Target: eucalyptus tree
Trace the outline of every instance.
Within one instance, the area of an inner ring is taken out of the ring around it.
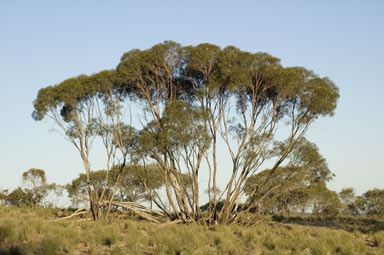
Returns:
[[[265,170],[255,175],[252,175],[247,178],[244,190],[248,197],[246,204],[249,210],[254,210],[256,207],[260,213],[266,211],[281,214],[286,216],[293,212],[304,214],[318,197],[317,192],[323,192],[315,187],[320,183],[324,184],[332,179],[334,175],[329,169],[325,159],[321,156],[316,145],[303,138],[298,140],[296,145],[288,157],[287,164],[283,166],[278,167],[272,175],[270,169]],[[270,155],[278,156],[285,151],[286,143],[276,143]]]
[[[64,131],[67,138],[80,152],[88,179],[90,174],[89,159],[90,144],[98,135],[103,139],[109,160],[118,149],[124,165],[128,157],[146,164],[154,164],[165,184],[166,201],[160,203],[161,196],[157,196],[158,206],[169,218],[211,224],[218,222],[229,223],[240,219],[239,205],[244,196],[244,186],[247,178],[259,171],[267,159],[275,161],[266,180],[270,179],[296,146],[297,142],[303,137],[312,123],[319,117],[332,116],[339,96],[337,87],[327,78],[321,78],[311,71],[298,67],[282,67],[279,59],[265,53],[248,53],[231,46],[223,48],[209,44],[184,47],[174,42],[167,41],[146,50],[132,50],[124,54],[115,70],[101,72],[90,77],[82,76],[70,79],[56,86],[41,89],[35,103],[34,117],[38,120],[50,115]],[[137,117],[141,127],[132,128],[122,116],[121,108],[129,98],[134,100]],[[217,176],[223,174],[219,157],[231,158],[230,177],[219,197],[217,190]],[[271,151],[277,133],[288,133],[282,143],[280,154],[271,156]],[[200,190],[208,190],[208,213],[200,213]],[[92,197],[93,192],[88,184],[91,208],[99,204]],[[218,155],[218,146],[225,147],[228,155]],[[208,179],[207,187],[201,188],[201,175]],[[217,211],[218,200],[224,205]],[[124,138],[127,131],[129,139],[128,144]],[[112,202],[115,191],[107,200]],[[119,177],[113,189],[118,187]],[[94,214],[99,210],[92,209]]]
[[[356,215],[359,213],[358,210],[357,203],[356,205],[357,199],[354,189],[351,187],[347,188],[343,188],[338,194],[342,205],[342,213],[345,215]]]
[[[84,167],[88,177],[87,181],[89,182],[89,176],[91,171],[90,167],[89,156],[92,144],[96,136],[95,127],[95,113],[96,105],[95,100],[96,92],[86,85],[90,78],[86,76],[80,76],[75,78],[70,78],[55,86],[50,86],[39,90],[38,95],[34,103],[35,110],[31,116],[36,120],[41,120],[46,117],[53,119],[63,132],[64,138],[73,144],[78,151],[82,159]],[[93,193],[89,184],[87,185],[90,202],[90,206],[94,219],[98,218],[98,210]]]
[[[312,191],[313,195],[312,204],[312,214],[316,215],[329,216],[336,217],[334,216],[339,215],[342,209],[342,205],[338,195],[337,192],[329,190],[324,182],[320,182],[315,185],[312,185]]]
[[[32,204],[32,193],[27,193],[20,187],[18,187],[8,194],[4,194],[4,198],[3,196],[4,202],[6,204],[10,204],[16,206],[31,206]]]
[[[384,214],[384,189],[378,189],[377,188],[369,190],[359,197],[358,196],[357,206],[359,207],[360,211],[366,215],[370,215],[383,216]]]
[[[22,180],[23,182],[22,187],[15,188],[10,194],[7,190],[0,192],[0,200],[2,200],[4,204],[10,204],[18,206],[22,205],[35,207],[40,206],[51,207],[55,206],[55,202],[52,201],[54,197],[56,201],[61,196],[62,192],[62,187],[54,183],[48,183],[46,179],[45,171],[40,169],[32,168],[22,173]]]
[[[47,183],[45,172],[44,170],[32,168],[23,173],[22,176],[24,192],[29,198],[31,205],[36,207],[42,203],[44,199],[48,196],[51,191],[57,191],[58,194],[60,194],[60,187],[54,183],[50,184]]]

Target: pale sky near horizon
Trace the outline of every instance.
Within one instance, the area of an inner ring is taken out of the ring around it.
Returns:
[[[36,122],[31,118],[32,104],[40,88],[57,83],[67,78],[81,74],[89,74],[116,67],[123,53],[134,48],[145,49],[165,40],[172,40],[185,45],[195,45],[206,42],[222,46],[233,45],[243,50],[253,52],[263,51],[279,58],[284,66],[303,66],[322,76],[328,76],[340,88],[340,97],[334,118],[318,119],[306,137],[317,144],[321,153],[327,159],[330,169],[337,175],[328,187],[337,191],[344,187],[354,187],[359,194],[375,187],[384,189],[384,96],[384,1],[206,1],[60,1],[20,1],[2,0],[0,4],[0,92],[2,97],[0,111],[1,120],[0,131],[0,189],[13,189],[21,184],[21,174],[30,168],[40,168],[45,170],[49,181],[64,184],[69,182],[83,172],[81,160],[74,148],[55,132],[49,132],[54,126],[49,121]]]

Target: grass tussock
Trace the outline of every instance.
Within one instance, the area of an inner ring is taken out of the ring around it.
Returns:
[[[205,255],[212,254],[235,254],[274,255],[292,254],[315,255],[332,254],[365,255],[384,254],[384,231],[361,232],[357,229],[351,231],[313,226],[304,226],[296,224],[288,224],[274,221],[260,224],[250,227],[235,225],[219,225],[207,227],[196,225],[155,224],[144,221],[125,219],[117,219],[107,222],[94,222],[79,218],[60,221],[53,221],[57,216],[57,210],[4,207],[0,207],[0,255],[30,255],[34,254],[49,255],[80,254],[109,254],[113,255],[134,254],[144,254],[148,255],[163,254],[172,254],[176,255],[197,254]]]

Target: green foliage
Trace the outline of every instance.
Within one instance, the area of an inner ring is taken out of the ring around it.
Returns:
[[[167,41],[144,51],[135,49],[124,54],[115,74],[113,70],[101,72],[92,76],[82,76],[68,79],[57,85],[41,89],[34,103],[35,110],[32,116],[37,120],[41,120],[54,108],[60,108],[60,113],[67,122],[73,121],[71,113],[76,110],[81,110],[81,105],[94,96],[103,96],[110,88],[130,96],[134,95],[142,99],[150,96],[152,104],[156,104],[158,90],[161,89],[160,99],[166,102],[197,95],[201,86],[198,81],[213,89],[220,85],[226,87],[240,99],[243,93],[247,93],[250,97],[246,100],[252,100],[251,91],[255,80],[263,84],[266,89],[261,89],[255,95],[261,104],[264,100],[275,100],[279,94],[284,95],[279,110],[282,114],[288,114],[287,109],[289,105],[298,103],[298,108],[304,115],[332,115],[339,95],[337,87],[327,78],[320,78],[312,72],[300,67],[284,68],[279,64],[279,59],[265,53],[258,53],[254,54],[241,51],[231,45],[223,50],[217,46],[209,44],[201,44],[195,47],[183,47],[175,42]],[[146,95],[137,85],[137,81],[145,78],[143,85],[150,94]],[[175,83],[168,83],[170,77]],[[191,85],[191,79],[197,82]],[[241,106],[241,101],[237,104]]]
[[[358,215],[358,210],[356,202],[357,202],[357,197],[355,196],[354,189],[352,188],[343,188],[339,193],[339,197],[341,202],[342,208],[342,214],[345,215]]]
[[[75,207],[79,207],[80,203],[87,201],[87,197],[88,193],[87,188],[87,178],[86,174],[80,174],[78,178],[74,179],[71,183],[66,185],[65,187],[68,193],[69,198],[71,199],[72,203]],[[89,181],[96,191],[97,189],[97,194],[100,196],[105,186],[107,185],[110,190],[112,181],[111,181],[106,184],[106,181],[107,171],[103,170],[99,170],[101,171],[96,171],[91,173],[89,177]]]
[[[384,190],[382,189],[373,189],[366,192],[359,198],[358,199],[358,205],[361,211],[367,215],[378,215],[383,216],[384,214]]]
[[[52,190],[56,188],[56,184],[48,185],[47,183],[45,174],[44,170],[32,168],[27,171],[23,173],[22,177],[23,181],[23,185],[25,186],[24,193],[26,193],[29,198],[30,202],[35,206],[39,205],[48,194],[50,190]]]
[[[27,185],[29,184],[30,186],[35,187],[40,186],[46,183],[46,178],[44,170],[32,168],[25,172],[24,172],[22,176],[23,182],[27,183]]]
[[[19,206],[24,205],[31,205],[32,201],[32,196],[34,195],[30,193],[26,193],[22,188],[18,187],[9,194],[4,197],[5,201],[10,204],[13,205]]]
[[[121,183],[119,188],[119,192],[118,196],[121,201],[151,201],[150,193],[159,189],[164,185],[164,181],[160,174],[157,166],[153,165],[142,166],[140,165],[125,167],[123,174],[121,178]]]
[[[46,180],[45,172],[40,169],[36,169],[32,168],[22,174],[23,184],[24,188],[19,187],[14,190],[10,193],[6,192],[1,193],[1,200],[5,201],[5,204],[9,204],[17,206],[24,206],[22,205],[31,206],[45,206],[49,205],[45,200],[51,192],[56,194],[54,195],[61,196],[61,187],[53,183],[49,185]]]
[[[87,76],[83,75],[75,78],[70,78],[55,86],[51,86],[44,88],[40,90],[36,99],[34,102],[34,106],[35,110],[31,116],[36,120],[42,120],[50,110],[60,107],[60,114],[66,122],[72,122],[74,121],[72,113],[77,110],[80,110],[82,104],[86,103],[89,98],[96,95],[98,90],[101,90],[100,83],[92,82],[92,79]]]
[[[304,173],[305,176],[304,181],[307,183],[311,183],[321,181],[330,181],[335,176],[328,167],[327,163],[320,153],[319,150],[315,144],[302,137],[297,140],[290,153],[288,156],[288,160],[287,167],[300,167]],[[271,153],[274,156],[278,156],[283,155],[289,145],[288,144],[288,140],[284,142],[275,142],[274,147]]]
[[[361,215],[382,217],[384,214],[384,190],[379,189],[375,188],[376,189],[369,190],[360,196],[356,196],[353,188],[344,188],[339,194],[340,199],[342,204],[342,213],[345,215],[350,215],[357,216]]]
[[[318,183],[314,188],[312,192],[313,193],[314,193],[315,202],[313,204],[313,214],[329,216],[335,216],[339,214],[341,208],[341,204],[337,193],[333,191],[331,191],[326,187],[325,183]]]
[[[130,166],[125,166],[122,172],[122,174],[117,196],[114,200],[125,202],[127,201],[132,202],[136,202],[144,200],[151,200],[149,193],[162,187],[164,183],[155,165],[142,166],[140,165],[134,165]],[[100,197],[105,188],[105,195],[109,196],[120,170],[118,165],[109,171],[105,170],[93,171],[89,177],[90,184]],[[87,189],[87,178],[86,174],[80,174],[78,178],[74,179],[71,183],[66,185],[66,189],[72,202],[75,207],[79,207],[79,204],[84,203],[87,199],[88,192]]]
[[[189,105],[183,102],[175,102],[168,105],[164,112],[160,122],[160,127],[157,126],[155,122],[151,122],[141,133],[140,138],[140,151],[146,155],[166,153],[168,151],[176,152],[189,147],[202,151],[209,149],[211,139],[203,122],[204,117],[204,113],[195,109]]]
[[[286,166],[277,168],[273,170],[268,169],[261,172],[259,174],[248,177],[244,189],[245,193],[250,196],[250,204],[255,203],[261,209],[267,212],[288,215],[292,213],[297,213],[304,214],[312,207],[315,213],[330,214],[337,214],[340,207],[338,198],[335,193],[327,189],[325,183],[333,178],[334,174],[333,175],[327,165],[326,161],[320,154],[316,145],[302,138],[298,142],[288,157],[288,162]],[[287,149],[286,143],[275,143],[275,147],[270,154],[274,156],[283,154]]]

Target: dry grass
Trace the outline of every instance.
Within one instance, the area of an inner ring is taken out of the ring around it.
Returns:
[[[79,221],[79,218],[60,221],[51,221],[58,215],[56,210],[0,207],[0,255],[21,255],[37,254],[48,255],[75,254],[109,254],[113,255],[134,254],[254,254],[264,255],[303,254],[360,254],[384,254],[384,232],[364,233],[358,231],[350,232],[328,228],[275,223],[265,223],[250,227],[234,225],[227,226],[223,225],[212,226],[208,228],[196,225],[162,225],[121,217],[110,222],[103,222]]]

